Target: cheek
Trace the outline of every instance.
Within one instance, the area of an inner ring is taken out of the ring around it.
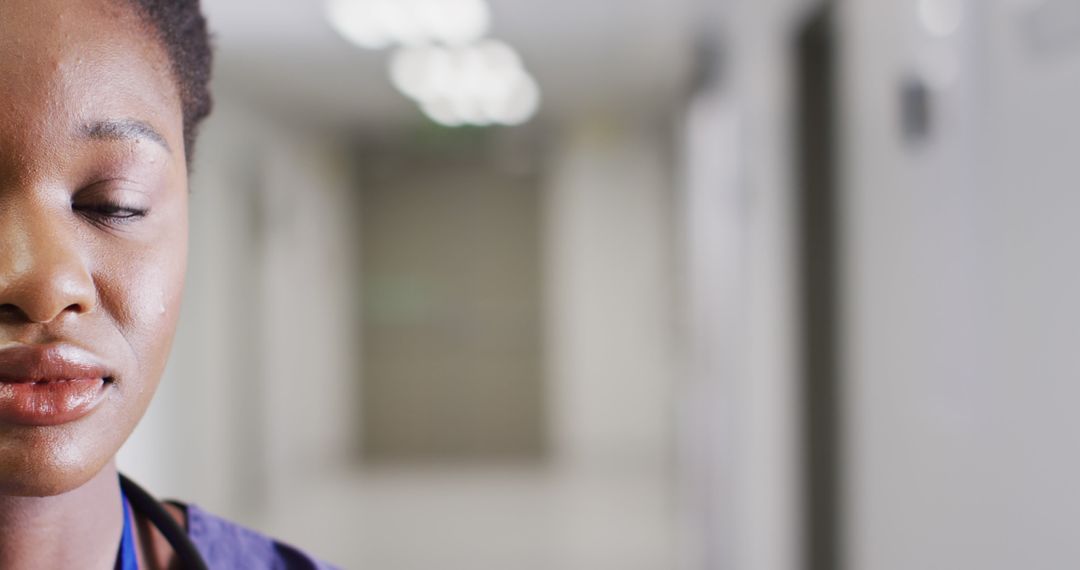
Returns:
[[[147,389],[152,392],[164,368],[178,320],[183,289],[187,255],[187,225],[186,218],[157,237],[145,247],[129,249],[104,266],[97,279],[101,304],[132,351],[137,370],[128,371],[139,379],[140,391]]]
[[[173,246],[166,249],[156,248],[124,267],[122,273],[126,288],[122,290],[123,300],[118,300],[123,306],[123,311],[115,311],[122,329],[133,334],[141,330],[160,330],[176,320],[180,299],[182,295],[184,274],[186,262],[186,244],[184,240],[178,238],[170,240]]]
[[[163,360],[168,351],[178,318],[182,294],[186,259],[186,249],[183,242],[179,242],[167,252],[155,252],[126,268],[124,281],[128,288],[123,292],[124,298],[113,305],[123,303],[123,311],[115,311],[118,327],[140,357],[150,360]],[[141,362],[145,367],[152,362]]]

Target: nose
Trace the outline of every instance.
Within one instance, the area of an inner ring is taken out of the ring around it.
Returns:
[[[34,323],[49,323],[67,314],[82,314],[92,311],[96,305],[97,293],[91,273],[78,246],[79,240],[75,228],[65,228],[64,220],[49,219],[51,216],[23,216],[8,215],[0,217],[0,316],[9,321],[13,318]]]

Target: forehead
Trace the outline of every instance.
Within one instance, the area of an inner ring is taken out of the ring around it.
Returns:
[[[177,148],[182,148],[182,118],[178,91],[163,48],[126,0],[1,0],[0,5],[0,109],[0,157],[26,155],[42,145],[47,147],[67,138],[88,122],[113,118],[136,119],[152,124]]]

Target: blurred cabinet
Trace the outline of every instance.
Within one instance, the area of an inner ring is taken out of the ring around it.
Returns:
[[[1080,400],[1080,351],[1075,348],[1080,311],[1080,267],[1072,250],[1079,243],[1080,117],[1080,7],[1074,1],[928,1],[838,3],[844,75],[840,85],[844,112],[842,140],[842,252],[843,460],[841,476],[846,567],[855,570],[1071,568],[1080,566],[1075,522],[1080,515],[1078,434],[1080,421],[1073,404]],[[912,80],[925,89],[921,130],[909,130]]]

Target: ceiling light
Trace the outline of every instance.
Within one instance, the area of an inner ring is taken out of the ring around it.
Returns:
[[[427,115],[440,124],[455,125],[460,124],[485,125],[494,123],[512,125],[525,123],[539,110],[540,92],[537,83],[524,67],[519,56],[510,46],[495,40],[485,40],[472,45],[454,48],[431,46],[404,48],[395,51],[390,62],[390,73],[393,84],[404,94],[417,102]]]
[[[925,29],[933,35],[941,37],[946,37],[955,33],[960,27],[963,21],[965,12],[964,0],[920,0],[918,7],[919,17]]]
[[[369,49],[380,49],[393,46],[414,46],[437,43],[453,46],[465,45],[476,41],[485,36],[490,28],[490,9],[485,0],[327,0],[326,15],[331,24],[344,38],[361,47]]]

